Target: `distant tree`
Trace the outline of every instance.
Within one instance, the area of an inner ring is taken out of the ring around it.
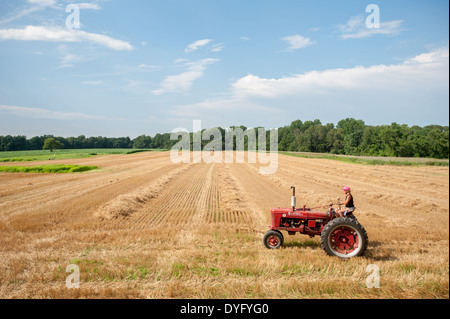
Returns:
[[[327,141],[327,135],[329,130],[329,126],[325,126],[318,124],[311,123],[308,121],[304,123],[309,126],[302,134],[297,137],[297,141],[300,151],[313,152],[328,152]]]
[[[152,148],[158,149],[159,148],[163,148],[162,145],[162,135],[159,133],[154,136],[152,140]],[[192,137],[190,139],[192,142]]]
[[[45,150],[49,149],[52,153],[54,149],[61,149],[63,146],[63,144],[59,141],[53,138],[47,138],[44,142],[43,149]]]
[[[282,151],[287,151],[289,150],[289,146],[293,139],[293,136],[292,131],[291,131],[289,126],[283,126],[285,127],[280,127],[278,130],[278,138],[279,150]]]
[[[449,131],[448,127],[443,127],[435,125],[430,126],[425,127],[428,131],[427,138],[426,136],[428,147],[428,152],[427,156],[437,158],[448,158],[449,154]]]
[[[382,148],[382,141],[380,135],[381,128],[379,127],[368,126],[364,129],[362,137],[362,141],[358,148],[361,155],[377,156],[377,155],[381,154]]]
[[[344,145],[343,132],[342,128],[333,128],[335,129],[330,129],[327,135],[326,139],[328,148],[330,153],[337,154],[343,154],[344,150]]]
[[[366,125],[365,125],[364,121],[360,120],[356,120],[352,118],[347,118],[338,122],[337,128],[341,128],[343,130],[344,146],[344,153],[347,155],[359,155],[358,148],[362,141],[363,133]]]
[[[35,136],[29,140],[29,149],[32,150],[41,150],[43,147],[44,139],[40,138],[42,137]]]
[[[133,148],[140,149],[150,148],[152,144],[152,140],[150,136],[142,135],[140,136],[139,136],[133,140]]]
[[[296,130],[295,129],[301,130],[303,125],[302,121],[300,120],[296,120],[292,122],[291,123],[289,127],[289,128],[292,132]]]

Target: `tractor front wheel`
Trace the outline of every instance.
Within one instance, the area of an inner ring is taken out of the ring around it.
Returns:
[[[284,241],[284,237],[280,231],[276,230],[269,230],[264,236],[263,241],[266,248],[271,249],[277,249],[282,246]]]
[[[366,249],[368,242],[368,236],[366,231],[362,225],[355,219],[345,217],[341,217],[333,220],[326,224],[321,235],[321,243],[322,247],[328,255],[343,258],[349,258],[362,255]]]

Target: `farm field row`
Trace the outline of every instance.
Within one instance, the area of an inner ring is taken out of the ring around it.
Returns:
[[[97,171],[75,174],[43,174],[1,173],[0,178],[0,297],[5,298],[283,298],[449,298],[449,168],[430,166],[410,167],[361,165],[329,160],[279,155],[278,171],[272,175],[260,175],[258,169],[260,164],[221,163],[173,164],[168,152],[146,152],[127,155],[110,155],[64,161],[55,160],[54,164],[90,165],[99,167]],[[347,185],[352,187],[357,209],[355,213],[368,232],[369,244],[365,256],[344,261],[326,255],[320,246],[320,238],[285,234],[286,244],[277,251],[267,250],[261,241],[270,221],[270,208],[290,206],[290,187],[296,185],[298,205],[316,206],[325,205],[343,196],[341,187]],[[66,289],[66,266],[77,264],[80,270],[80,289]],[[380,288],[366,288],[367,268],[370,264],[380,268]],[[31,165],[40,165],[46,162],[35,162]]]

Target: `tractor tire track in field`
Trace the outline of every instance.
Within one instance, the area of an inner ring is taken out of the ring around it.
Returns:
[[[245,200],[243,196],[243,191],[242,187],[230,170],[230,166],[226,164],[219,165],[218,180],[217,182],[218,186],[220,205],[219,214],[219,218],[213,218],[210,215],[206,222],[221,222],[240,225],[241,228],[252,228],[255,223],[255,216],[250,205]]]
[[[183,171],[168,182],[158,195],[150,198],[131,216],[124,223],[133,228],[142,229],[158,227],[168,227],[172,226],[194,228],[204,225],[209,225],[221,223],[230,224],[244,223],[247,227],[253,225],[254,217],[241,197],[239,189],[234,178],[225,164],[191,164],[188,169]],[[120,225],[124,226],[123,220]]]
[[[149,200],[155,197],[164,187],[169,182],[178,175],[183,173],[185,170],[189,169],[189,165],[184,165],[170,172],[148,185],[129,193],[123,194],[115,198],[104,205],[95,212],[94,215],[96,217],[108,219],[128,216],[132,214],[136,211]]]
[[[230,172],[236,181],[242,193],[243,200],[252,211],[252,215],[256,222],[254,226],[256,231],[261,232],[265,231],[270,223],[270,212],[272,208],[283,206],[288,207],[289,195],[288,190],[281,189],[280,187],[271,181],[261,176],[258,171],[249,164],[230,164]]]
[[[207,183],[206,179],[208,170],[213,168],[204,165],[192,164],[189,169],[185,171],[169,182],[163,190],[154,198],[145,203],[127,222],[128,225],[135,229],[153,228],[157,226],[186,224],[198,209],[200,195],[202,191],[202,187]]]

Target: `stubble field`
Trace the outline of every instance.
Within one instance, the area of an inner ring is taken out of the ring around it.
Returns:
[[[44,174],[0,173],[0,298],[449,298],[449,167],[405,167],[350,164],[331,160],[292,157],[279,154],[278,171],[272,175],[260,175],[258,169],[261,164],[216,163],[212,164],[175,164],[171,162],[169,152],[126,154],[51,162],[55,164],[93,165],[100,167],[96,171],[72,174]],[[296,185],[297,205],[319,206],[328,204],[343,195],[340,187],[347,185],[352,187],[357,209],[355,213],[369,235],[369,245],[365,256],[343,261],[326,255],[320,246],[320,239],[301,235],[286,236],[285,245],[277,251],[264,248],[262,237],[270,224],[270,208],[290,206],[290,185]],[[66,266],[75,264],[80,270],[80,289],[67,289],[66,284]],[[366,287],[368,265],[376,265],[380,271],[380,288]],[[41,165],[47,162],[34,162],[22,165]]]

